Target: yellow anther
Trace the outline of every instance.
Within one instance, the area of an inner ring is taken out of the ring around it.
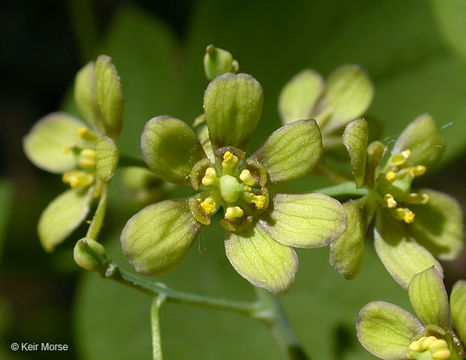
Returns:
[[[217,174],[214,168],[210,167],[206,169],[205,174],[201,181],[204,186],[210,186],[214,184],[216,180],[217,176]]]
[[[238,206],[233,206],[235,207],[228,207],[225,212],[225,219],[229,221],[234,221],[239,218],[240,218],[244,215],[244,211]]]
[[[422,165],[417,165],[419,166],[414,167],[413,172],[414,176],[418,177],[419,176],[424,175],[426,171],[426,167]]]
[[[412,204],[416,204],[421,205],[426,204],[428,203],[430,199],[429,195],[424,193],[422,194],[415,193],[411,193],[408,198],[408,202]]]
[[[239,176],[240,179],[245,185],[252,186],[256,185],[256,180],[252,175],[250,171],[246,169],[244,169]]]
[[[264,207],[266,200],[265,196],[261,195],[257,195],[259,196],[256,196],[255,200],[253,200],[253,202],[255,205],[257,209],[262,209]]]
[[[216,209],[216,203],[212,197],[208,197],[203,201],[202,201],[200,205],[201,207],[207,215],[209,215],[213,213]]]
[[[62,152],[63,154],[67,154],[71,152],[72,148],[69,146],[63,146],[62,148]]]
[[[411,223],[414,221],[415,215],[410,209],[406,208],[397,208],[396,211],[397,217],[405,221],[405,223]]]
[[[387,178],[385,179],[391,183],[395,181],[397,177],[397,174],[393,171],[389,171],[390,172],[387,172],[385,177]]]
[[[87,173],[83,171],[77,170],[73,170],[67,172],[63,174],[62,179],[63,183],[68,183],[73,189],[79,187],[83,187],[91,185],[93,183],[94,179],[93,175]]]
[[[408,159],[410,157],[411,153],[412,152],[408,149],[401,152],[401,153],[405,159]]]
[[[422,337],[415,341],[410,344],[406,355],[408,359],[417,359],[416,354],[420,354],[429,356],[433,360],[445,360],[450,359],[451,353],[445,340],[436,338],[435,336],[430,336],[428,337]],[[422,357],[423,359],[428,357]]]
[[[93,169],[96,165],[96,153],[94,150],[90,149],[85,149],[80,152],[80,154],[78,163],[82,168],[89,169]]]
[[[238,163],[239,162],[239,158],[229,151],[226,151],[223,156],[223,160],[222,165],[224,168],[231,168],[235,167]]]
[[[386,194],[384,197],[384,202],[386,207],[389,208],[395,208],[397,205],[397,203],[393,196],[390,194]]]
[[[390,161],[389,159],[390,164],[397,167],[403,165],[411,155],[411,151],[409,150],[405,150],[400,153],[392,156],[391,155]]]
[[[78,128],[77,131],[78,136],[84,140],[89,142],[93,142],[97,140],[97,137],[92,131],[85,127],[80,127],[82,128]]]

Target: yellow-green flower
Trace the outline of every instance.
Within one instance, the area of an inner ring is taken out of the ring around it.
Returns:
[[[62,181],[72,187],[51,202],[41,215],[38,226],[39,238],[45,250],[51,251],[84,221],[89,211],[92,200],[100,195],[102,187],[112,176],[118,161],[118,149],[113,139],[120,132],[123,100],[119,78],[110,58],[102,55],[96,61],[88,64],[77,74],[75,84],[75,100],[83,116],[90,126],[71,115],[59,112],[47,115],[37,122],[24,139],[24,150],[27,156],[37,167],[50,172],[62,175]]]
[[[431,189],[417,189],[412,186],[412,182],[434,166],[443,152],[444,144],[432,118],[428,114],[420,116],[408,125],[397,140],[390,154],[385,157],[386,147],[378,141],[367,145],[368,134],[367,123],[363,120],[355,120],[347,126],[343,135],[343,141],[350,155],[355,184],[368,190],[368,194],[362,198],[344,204],[347,217],[347,227],[343,234],[331,245],[331,263],[344,277],[351,278],[356,276],[361,266],[365,231],[375,217],[375,248],[384,265],[396,281],[406,288],[415,274],[434,265],[441,274],[442,267],[435,257],[444,260],[454,259],[463,247],[463,216],[461,208],[457,201],[446,194]]]
[[[207,88],[204,99],[204,111],[214,158],[209,158],[191,128],[183,122],[168,116],[160,116],[152,119],[146,124],[141,143],[145,161],[157,177],[169,182],[186,185],[198,190],[197,194],[187,199],[163,201],[146,207],[130,219],[124,228],[121,239],[124,252],[138,271],[148,275],[159,275],[171,270],[180,263],[193,243],[202,226],[209,225],[214,214],[223,209],[221,224],[226,229],[225,246],[228,259],[239,273],[253,284],[277,294],[285,293],[291,285],[298,265],[297,257],[293,247],[313,248],[325,246],[343,231],[345,222],[344,214],[340,204],[336,200],[321,194],[275,194],[269,192],[269,185],[292,180],[309,173],[320,159],[322,152],[320,131],[315,121],[309,120],[295,122],[276,130],[252,156],[247,157],[244,150],[252,135],[261,116],[263,99],[262,89],[259,83],[249,75],[227,73],[216,78]]]
[[[466,281],[460,280],[454,285],[450,298],[450,306],[448,303],[448,299],[441,275],[435,268],[431,267],[415,275],[409,285],[409,300],[418,318],[401,308],[386,302],[371,302],[361,310],[357,324],[358,338],[362,345],[370,352],[379,358],[385,360],[462,360],[466,354]]]

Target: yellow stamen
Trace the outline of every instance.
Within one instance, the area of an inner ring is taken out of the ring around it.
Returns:
[[[386,173],[386,180],[390,182],[391,183],[395,181],[397,177],[397,175],[394,171],[390,171]]]
[[[69,146],[63,146],[62,148],[62,152],[63,154],[67,154],[71,152],[72,148]]]
[[[414,167],[413,172],[414,176],[417,177],[425,174],[426,170],[426,167],[422,165],[417,165],[419,166]]]
[[[401,152],[401,153],[405,159],[408,159],[410,157],[411,153],[412,152],[408,149]]]
[[[240,218],[244,215],[244,211],[238,206],[233,206],[235,207],[228,207],[225,212],[225,219],[229,221],[234,221],[239,218]]]
[[[253,202],[257,209],[262,209],[264,207],[266,199],[265,196],[261,195],[257,195],[259,196],[255,196],[255,199],[251,202]]]
[[[223,160],[222,165],[224,168],[230,168],[230,169],[234,167],[238,164],[239,160],[239,158],[229,151],[226,151],[223,156]]]
[[[95,142],[97,139],[97,137],[92,131],[85,127],[82,127],[77,129],[77,133],[79,137],[86,141],[91,142]]]
[[[401,219],[405,221],[405,223],[410,223],[414,222],[415,215],[410,209],[406,208],[397,208],[396,211],[396,213],[399,219]]]
[[[409,195],[408,202],[412,204],[426,204],[429,202],[430,198],[428,194],[424,194],[412,193],[410,194]]]
[[[400,153],[392,156],[391,155],[390,161],[389,159],[390,164],[396,167],[403,165],[411,155],[411,151],[409,150],[405,150]]]
[[[414,359],[416,354],[430,353],[432,360],[445,360],[450,359],[451,353],[445,340],[436,338],[435,336],[430,336],[428,337],[422,337],[415,341],[410,344],[406,355],[408,359]]]
[[[92,175],[80,170],[74,170],[63,173],[62,180],[64,183],[68,183],[73,189],[79,187],[83,187],[88,186],[92,184],[94,180],[94,178]]]
[[[397,205],[397,203],[393,196],[390,194],[386,194],[384,197],[385,206],[388,208],[395,208]]]
[[[210,167],[206,169],[205,174],[201,181],[204,186],[210,186],[214,184],[216,180],[217,176],[217,174],[214,168]]]
[[[244,184],[249,186],[253,186],[256,185],[256,181],[249,170],[245,169],[244,169],[239,176],[239,177]]]
[[[91,169],[95,168],[96,164],[96,152],[93,150],[89,149],[85,149],[80,152],[80,155],[78,163],[80,167],[87,169]]]
[[[201,207],[207,215],[209,215],[213,213],[216,209],[216,204],[213,198],[212,197],[208,197],[203,201],[202,201],[200,205]]]

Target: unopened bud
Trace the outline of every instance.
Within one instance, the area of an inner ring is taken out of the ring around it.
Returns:
[[[209,45],[206,49],[206,53],[204,57],[204,68],[206,76],[209,80],[213,80],[218,76],[230,72],[237,72],[239,67],[238,62],[233,60],[231,53],[225,50]]]
[[[77,242],[75,246],[73,251],[74,261],[82,268],[89,271],[99,271],[103,270],[107,262],[106,257],[106,251],[104,247],[99,243],[92,239],[88,238],[83,238]]]

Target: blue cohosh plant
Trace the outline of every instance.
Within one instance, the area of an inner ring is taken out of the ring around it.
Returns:
[[[366,348],[382,359],[457,360],[464,356],[466,304],[466,286],[463,280],[455,285],[451,297],[451,323],[439,263],[433,258],[450,259],[456,257],[462,247],[462,213],[455,199],[432,190],[413,190],[411,185],[414,179],[430,169],[442,152],[443,143],[431,118],[427,114],[415,120],[401,135],[389,155],[381,142],[368,144],[368,124],[363,120],[355,120],[366,111],[372,99],[374,90],[369,78],[358,66],[346,65],[333,72],[326,82],[315,72],[308,70],[298,74],[283,90],[278,104],[285,125],[273,133],[257,151],[247,157],[245,150],[261,117],[263,97],[261,85],[250,75],[238,74],[239,64],[228,51],[209,45],[204,58],[204,72],[210,83],[205,92],[203,114],[196,119],[197,134],[184,122],[169,116],[158,116],[147,122],[141,140],[144,161],[119,155],[116,139],[121,127],[123,100],[120,80],[109,57],[101,56],[78,72],[75,83],[75,101],[88,125],[66,113],[55,113],[42,118],[24,139],[24,149],[30,160],[40,168],[59,174],[71,188],[52,202],[41,215],[38,228],[40,240],[47,251],[51,251],[87,218],[94,198],[99,201],[86,235],[74,245],[74,260],[80,267],[148,294],[154,299],[151,308],[153,359],[162,360],[159,320],[159,310],[165,302],[181,303],[237,313],[262,321],[270,328],[287,359],[309,359],[292,330],[276,295],[284,294],[292,284],[298,264],[294,247],[313,248],[330,244],[330,262],[345,278],[352,279],[358,274],[362,261],[365,232],[375,217],[375,243],[377,252],[392,276],[409,291],[410,299],[419,320],[393,305],[373,302],[362,309],[358,328],[359,339]],[[257,302],[245,302],[181,292],[147,279],[144,275],[161,275],[176,267],[185,257],[200,230],[218,218],[226,233],[224,241],[227,257],[237,272],[256,286]],[[140,274],[122,269],[108,258],[105,248],[98,240],[107,205],[107,187],[118,166],[125,167],[122,182],[132,200],[148,205],[130,219],[121,233],[122,250]],[[311,172],[321,160],[324,150],[344,143],[349,153],[355,181],[307,193],[295,194],[277,193],[275,185],[297,179]],[[190,186],[196,193],[184,199],[165,200],[171,186]],[[341,205],[337,200],[350,196],[350,200]]]
[[[367,145],[368,133],[367,121],[361,119],[351,122],[346,128],[343,135],[343,141],[349,152],[356,186],[367,190],[365,196],[343,204],[347,218],[347,226],[342,235],[331,244],[330,262],[345,278],[354,278],[358,273],[362,262],[365,232],[371,222],[375,217],[374,238],[376,251],[384,265],[395,280],[406,289],[413,276],[431,266],[435,266],[440,273],[444,270],[434,256],[444,260],[451,260],[458,256],[463,244],[463,214],[460,206],[456,200],[446,194],[431,189],[417,189],[412,186],[415,179],[423,175],[434,166],[443,152],[444,144],[442,137],[438,133],[435,123],[429,115],[421,115],[410,124],[401,134],[388,155],[386,146],[377,141]]]
[[[294,278],[298,263],[293,247],[313,248],[327,245],[343,231],[345,222],[343,210],[337,201],[325,195],[316,193],[298,194],[274,194],[267,189],[269,185],[293,180],[309,173],[321,158],[322,150],[320,130],[314,120],[302,120],[285,126],[275,131],[253,155],[246,157],[244,150],[256,127],[261,115],[263,98],[261,85],[251,75],[226,73],[212,80],[205,93],[204,100],[205,119],[215,158],[209,159],[195,134],[185,123],[168,116],[160,116],[152,119],[146,125],[140,142],[145,161],[156,176],[166,181],[190,186],[199,192],[190,198],[179,200],[168,200],[146,207],[127,222],[121,237],[123,251],[138,271],[148,275],[160,275],[174,268],[185,256],[202,226],[209,225],[216,212],[223,208],[223,218],[220,222],[226,231],[225,246],[227,257],[235,269],[253,284],[278,294],[288,290]]]
[[[408,292],[410,302],[416,314],[417,318],[401,308],[385,302],[371,302],[361,310],[357,324],[357,331],[359,340],[364,347],[380,359],[389,360],[406,360],[410,359],[421,360],[462,360],[466,355],[466,282],[462,280],[458,281],[454,286],[450,296],[450,305],[441,275],[433,266],[413,276],[409,284]]]
[[[36,166],[53,173],[62,174],[63,182],[69,184],[71,188],[52,201],[41,215],[38,226],[39,238],[45,250],[51,251],[85,220],[93,200],[100,197],[105,204],[106,199],[107,185],[114,173],[118,161],[119,151],[114,141],[121,129],[124,101],[119,77],[109,57],[101,55],[97,60],[86,65],[76,76],[74,91],[75,101],[87,124],[69,114],[59,112],[50,114],[39,120],[24,139],[24,150],[27,156]],[[89,232],[94,232],[98,228],[92,225]],[[101,214],[95,220],[100,221]]]

